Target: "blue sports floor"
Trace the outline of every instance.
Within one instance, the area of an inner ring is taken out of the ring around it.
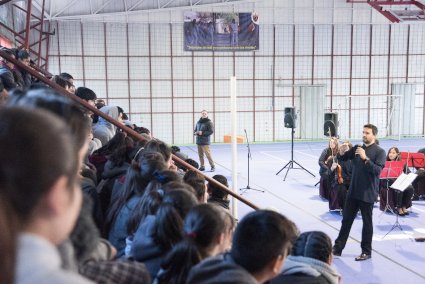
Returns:
[[[250,161],[250,186],[266,192],[250,191],[242,195],[262,208],[273,206],[295,223],[301,232],[319,230],[328,234],[332,240],[336,239],[340,228],[342,217],[339,212],[329,212],[328,200],[322,200],[319,196],[319,186],[314,186],[319,180],[318,169],[318,159],[323,149],[327,147],[328,141],[319,142],[295,142],[294,149],[294,159],[317,177],[313,177],[304,171],[298,169],[290,170],[287,179],[283,181],[286,169],[277,176],[276,174],[291,158],[291,143],[251,144],[252,161]],[[397,228],[392,231],[387,237],[381,239],[392,227],[396,220],[395,214],[386,213],[380,217],[379,203],[376,203],[373,214],[374,231],[372,260],[357,262],[353,259],[361,253],[360,243],[362,226],[362,220],[360,214],[355,220],[350,233],[350,237],[341,257],[334,257],[333,266],[342,276],[342,283],[425,283],[425,243],[410,239]],[[413,201],[413,213],[408,216],[400,217],[400,223],[404,231],[410,236],[416,238],[425,237],[425,200],[423,196],[419,201]],[[210,147],[216,166],[215,173],[209,172],[210,167],[206,158],[206,174],[212,176],[216,174],[227,176],[231,187],[231,144],[217,144]],[[425,147],[425,139],[405,139],[400,141],[388,140],[380,140],[380,146],[387,152],[390,147],[396,146],[402,151],[414,152]],[[238,187],[243,189],[247,184],[247,149],[246,144],[238,144]],[[191,146],[180,146],[181,150],[199,162],[196,145]],[[253,210],[240,202],[238,206],[239,219]],[[354,145],[361,141],[351,141]]]

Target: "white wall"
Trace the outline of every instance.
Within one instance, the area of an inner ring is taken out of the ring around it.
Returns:
[[[359,138],[364,123],[369,122],[378,126],[381,137],[386,136],[387,118],[387,103],[385,97],[372,97],[391,93],[391,83],[424,82],[425,72],[425,28],[421,25],[410,25],[410,36],[408,25],[390,25],[387,20],[366,5],[361,4],[351,5],[342,0],[269,1],[215,8],[205,8],[201,11],[260,12],[260,48],[259,52],[230,53],[212,52],[194,53],[183,51],[183,11],[152,13],[128,17],[131,23],[69,22],[55,23],[59,36],[50,39],[49,73],[70,72],[76,79],[76,86],[85,86],[93,89],[99,97],[107,99],[109,105],[119,105],[130,114],[131,121],[151,129],[154,136],[170,143],[193,143],[192,129],[203,109],[207,109],[215,124],[214,142],[222,142],[224,134],[230,132],[230,107],[229,77],[235,75],[238,79],[238,103],[239,133],[243,134],[244,128],[257,141],[290,140],[290,131],[283,126],[283,111],[285,106],[300,105],[300,88],[274,88],[274,111],[270,111],[273,90],[272,71],[274,65],[276,85],[282,77],[282,84],[326,84],[326,110],[339,111],[341,120],[341,136],[349,138]],[[424,85],[417,84],[416,117],[414,134],[424,134]],[[371,98],[352,98],[350,111],[349,95],[371,95]],[[300,138],[299,127],[295,134]]]

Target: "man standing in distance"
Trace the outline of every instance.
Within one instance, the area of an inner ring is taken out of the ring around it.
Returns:
[[[371,258],[373,229],[372,217],[373,205],[377,199],[379,187],[379,179],[381,171],[385,167],[386,157],[385,151],[376,144],[375,141],[378,131],[377,127],[371,124],[364,125],[363,138],[364,146],[357,145],[346,152],[342,155],[337,155],[338,160],[352,160],[352,176],[350,185],[343,214],[343,218],[340,232],[333,248],[333,255],[340,256],[345,246],[354,220],[359,209],[361,210],[362,217],[363,221],[362,238],[361,244],[362,252],[360,256],[356,257],[355,261],[362,261]]]
[[[194,135],[196,135],[196,143],[198,146],[198,153],[200,160],[201,166],[199,170],[204,171],[205,170],[204,163],[204,152],[211,167],[211,172],[215,172],[215,165],[211,154],[209,144],[210,146],[210,136],[214,133],[213,129],[214,127],[212,121],[208,118],[208,114],[206,110],[202,110],[202,116],[197,123],[194,131]]]

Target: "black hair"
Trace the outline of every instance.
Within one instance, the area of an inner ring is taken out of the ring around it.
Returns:
[[[168,162],[171,157],[171,148],[165,143],[161,141],[157,140],[150,140],[145,146],[144,152],[157,152],[161,153],[164,157],[165,161]]]
[[[68,99],[57,94],[57,92],[51,89],[39,89],[37,90],[29,90],[28,92],[24,92],[19,95],[13,97],[9,105],[21,106],[29,109],[40,108],[45,109],[61,117],[68,125],[74,135],[74,143],[77,153],[87,142],[87,136],[89,133],[89,126],[83,113],[77,105],[73,103]]]
[[[117,106],[116,106],[118,110],[118,117],[120,112],[121,113],[124,114],[124,111],[121,107]]]
[[[36,82],[38,83],[32,83],[29,88],[29,90],[33,90],[46,89],[50,89],[48,88],[50,87],[45,84],[41,82]]]
[[[267,210],[258,210],[247,215],[242,219],[236,228],[233,239],[232,248],[230,253],[235,262],[251,273],[259,272],[263,269],[274,259],[279,256],[283,257],[297,236],[297,230],[295,224],[282,215],[276,212]]]
[[[153,178],[153,172],[158,170],[160,171],[165,169],[166,167],[164,159],[160,154],[156,153],[154,154],[148,154],[144,155],[139,164],[132,164],[127,171],[126,178],[122,189],[111,202],[111,205],[107,212],[104,229],[104,237],[108,237],[109,232],[119,213],[131,197],[135,195],[143,196],[146,188]]]
[[[110,140],[104,145],[93,153],[93,155],[109,155],[116,149],[126,145],[125,142],[125,134],[122,132],[117,132],[111,140]]]
[[[19,50],[17,53],[17,59],[21,59],[22,60],[26,59],[30,57],[30,54],[24,50]]]
[[[128,117],[126,113],[123,113],[122,116],[123,121],[124,120],[128,120]]]
[[[184,236],[183,241],[175,245],[170,253],[166,257],[162,263],[161,267],[164,272],[158,276],[158,284],[167,283],[174,284],[185,283],[190,270],[195,265],[209,256],[206,250],[220,234],[228,234],[233,228],[234,224],[234,220],[230,214],[223,208],[214,204],[203,204],[193,207],[188,213],[184,222]]]
[[[3,92],[4,88],[3,80],[0,78],[0,93]]]
[[[95,92],[88,88],[84,87],[80,87],[75,91],[75,95],[80,98],[86,101],[93,100],[93,101],[97,99]]]
[[[322,261],[328,263],[329,257],[332,253],[332,244],[331,240],[328,235],[322,232],[318,231],[311,231],[309,232],[304,232],[298,237],[293,245],[292,252],[292,256],[302,256],[311,258]]]
[[[394,150],[395,151],[397,155],[395,159],[395,161],[401,161],[400,152],[400,150],[396,147],[391,147],[388,151],[386,158],[386,161],[391,161],[389,157],[389,152],[390,154],[391,150]]]
[[[364,125],[364,128],[367,128],[372,129],[372,133],[373,135],[377,135],[378,131],[378,129],[375,125],[371,124],[368,124]]]
[[[168,251],[176,244],[183,240],[183,223],[188,213],[193,207],[197,205],[197,200],[193,194],[186,190],[172,190],[165,195],[162,203],[157,210],[156,215],[154,229],[154,240],[163,252]]]
[[[205,196],[206,192],[205,188],[206,186],[205,178],[201,176],[198,175],[197,177],[191,178],[186,178],[186,176],[185,174],[184,181],[185,183],[189,185],[195,190],[195,194],[199,202],[201,202],[205,200]],[[197,172],[192,170],[188,172],[194,172],[197,174]]]
[[[109,159],[107,159],[111,162],[111,166],[114,167],[120,167],[125,163],[131,163],[131,160],[128,152],[132,150],[132,147],[127,146],[129,145],[125,145],[113,150],[113,151],[109,157]]]
[[[137,127],[134,129],[137,133],[141,134],[144,133],[150,135],[150,133],[149,129],[148,129],[144,127]]]
[[[9,49],[5,49],[7,48],[3,49],[2,50],[2,51],[11,56],[11,55],[15,56],[16,59],[16,55],[14,51]],[[6,60],[8,59],[4,58],[5,61],[8,61]]]
[[[185,160],[186,163],[197,169],[199,169],[199,164],[194,160],[190,158],[189,158]]]
[[[0,185],[2,197],[6,200],[17,215],[22,225],[29,221],[34,210],[53,184],[62,176],[68,177],[68,190],[73,192],[75,186],[78,182],[77,176],[78,168],[78,160],[74,145],[75,139],[70,129],[62,119],[48,111],[40,109],[28,109],[17,107],[5,107],[0,109]]]
[[[163,169],[155,173],[156,174],[151,173],[150,180],[149,184],[145,188],[143,193],[140,199],[134,208],[130,215],[127,227],[127,231],[128,235],[133,235],[136,231],[140,225],[148,215],[155,215],[157,208],[149,206],[154,203],[151,199],[157,196],[150,196],[150,192],[165,192],[164,187],[169,183],[176,182],[180,188],[184,186],[181,182],[182,180],[180,176],[177,172],[170,170]]]
[[[227,192],[226,192],[216,185],[212,183],[209,183],[208,186],[211,192],[211,196],[222,199],[225,198],[227,198],[228,194]],[[225,186],[228,187],[228,183],[227,178],[222,175],[216,175],[212,177],[214,179]]]
[[[173,155],[174,155],[178,152],[180,152],[180,148],[177,146],[172,146],[170,147]]]
[[[71,74],[65,73],[60,73],[59,76],[63,79],[69,81],[71,79],[73,80],[74,79],[73,76],[69,75]]]
[[[52,82],[57,84],[58,85],[63,88],[66,88],[68,86],[66,82],[68,82],[60,77],[61,76],[56,75],[51,78],[51,80]]]

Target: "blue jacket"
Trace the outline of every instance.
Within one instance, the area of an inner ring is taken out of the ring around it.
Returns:
[[[132,245],[131,254],[137,261],[144,263],[151,276],[151,279],[155,279],[160,269],[163,260],[168,252],[169,251],[164,251],[155,243],[154,236],[155,222],[156,216],[152,215],[148,215],[143,223],[139,227],[134,236]]]
[[[124,256],[125,252],[127,232],[127,224],[131,213],[140,199],[140,196],[135,195],[131,198],[122,208],[115,221],[109,233],[108,239],[111,244],[117,249],[117,253],[116,258],[120,258]]]

